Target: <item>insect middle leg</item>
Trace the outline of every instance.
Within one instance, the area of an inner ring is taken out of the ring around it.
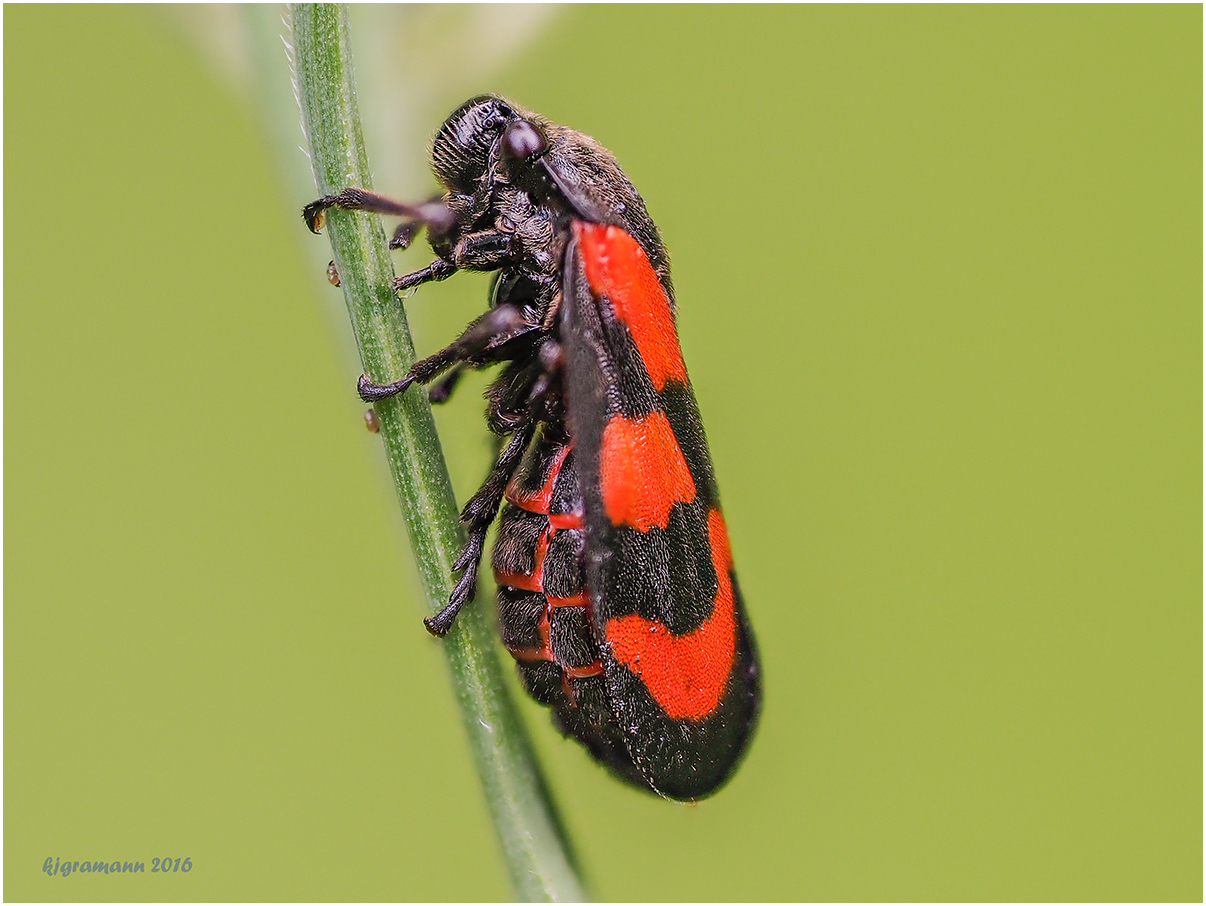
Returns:
[[[409,290],[427,282],[444,280],[459,269],[474,270],[494,270],[505,264],[516,255],[516,247],[513,237],[496,230],[485,230],[461,236],[446,253],[448,258],[441,257],[417,271],[395,278],[394,286],[397,291]]]
[[[488,311],[472,323],[457,340],[433,355],[415,363],[404,377],[392,383],[380,384],[374,382],[366,375],[362,375],[358,383],[358,391],[363,401],[374,402],[401,393],[414,383],[426,384],[453,365],[463,362],[474,364],[481,358],[480,364],[488,364],[490,360],[482,355],[491,349],[538,328],[524,320],[518,309],[511,305],[501,305]]]

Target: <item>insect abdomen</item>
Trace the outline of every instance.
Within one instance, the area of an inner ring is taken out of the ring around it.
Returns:
[[[555,721],[563,732],[577,736],[595,756],[629,780],[646,785],[634,767],[609,704],[603,668],[592,627],[591,601],[584,584],[583,557],[585,549],[583,503],[569,442],[547,434],[534,444],[506,491],[492,562],[498,587],[498,616],[503,643],[516,661],[524,688],[538,701],[555,708]]]

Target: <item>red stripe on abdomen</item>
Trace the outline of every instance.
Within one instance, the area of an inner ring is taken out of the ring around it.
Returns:
[[[548,514],[551,507],[551,502],[557,480],[570,450],[570,446],[564,445],[557,451],[550,465],[542,487],[536,491],[525,489],[522,484],[522,475],[517,473],[508,484],[505,493],[505,498],[514,505],[529,512]]]

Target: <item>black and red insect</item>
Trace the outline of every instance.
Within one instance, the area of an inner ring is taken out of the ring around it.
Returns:
[[[447,398],[463,369],[505,365],[488,392],[487,420],[493,432],[508,438],[487,480],[461,512],[469,540],[455,568],[462,572],[448,605],[426,624],[437,636],[446,633],[462,605],[472,598],[489,526],[500,517],[493,558],[501,633],[530,695],[555,709],[555,722],[621,778],[672,799],[692,800],[712,793],[729,778],[748,744],[759,710],[760,682],[755,646],[738,587],[704,431],[678,342],[667,252],[642,200],[609,151],[584,134],[553,124],[497,96],[480,96],[461,105],[439,129],[432,147],[432,168],[447,194],[424,204],[409,206],[354,187],[307,205],[303,217],[316,232],[329,206],[405,217],[390,245],[405,248],[418,226],[426,226],[436,261],[395,281],[400,291],[465,270],[495,271],[489,307],[453,344],[414,365],[399,381],[381,384],[362,376],[358,391],[373,402],[445,375],[429,393],[437,402]]]

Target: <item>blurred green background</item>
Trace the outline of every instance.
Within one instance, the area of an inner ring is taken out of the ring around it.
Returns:
[[[358,68],[378,189],[412,197],[435,188],[422,165],[426,137],[461,99],[491,89],[603,140],[642,191],[673,255],[683,345],[709,433],[740,576],[763,653],[767,703],[745,767],[716,799],[684,808],[617,785],[529,701],[523,707],[597,898],[627,900],[1200,900],[1202,896],[1202,11],[1200,7],[579,7],[557,10],[415,7],[376,20],[357,9]],[[306,234],[297,212],[311,194],[275,10],[5,6],[5,898],[9,900],[493,900],[510,895],[437,647],[420,625],[421,598],[377,440],[364,429],[343,299],[323,279],[328,243]],[[465,275],[407,300],[420,351],[433,351],[483,307],[486,279]],[[463,501],[488,467],[479,380],[438,415],[458,495]],[[190,874],[47,877],[44,859],[192,858]],[[407,269],[430,260],[419,247],[397,259]]]

